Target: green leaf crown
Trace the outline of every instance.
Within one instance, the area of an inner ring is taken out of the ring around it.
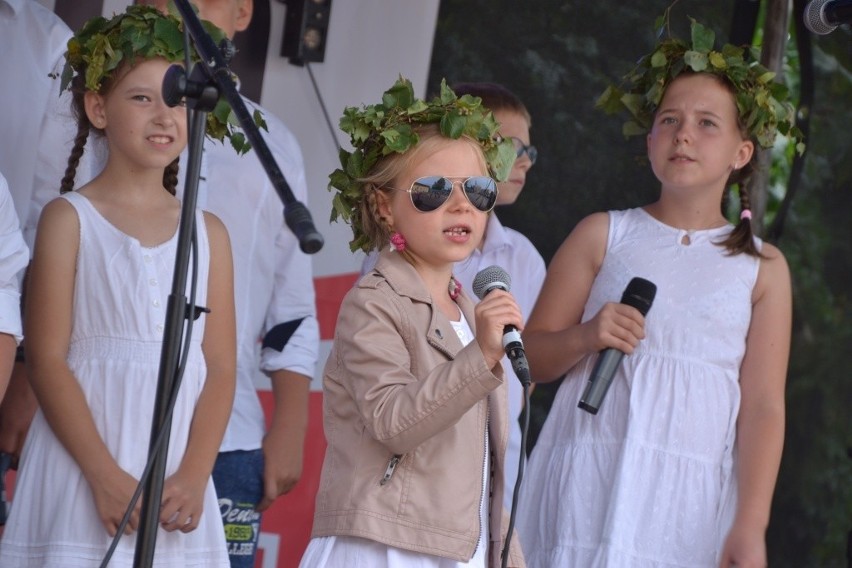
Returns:
[[[509,139],[502,139],[496,134],[499,126],[490,111],[482,105],[481,98],[467,95],[458,98],[443,79],[441,83],[440,94],[428,102],[415,97],[412,82],[400,76],[391,88],[385,92],[379,104],[345,108],[339,124],[341,130],[349,135],[353,152],[341,149],[339,155],[341,166],[330,175],[329,190],[338,192],[333,198],[330,221],[341,218],[352,226],[354,237],[350,244],[351,251],[368,250],[369,244],[360,226],[359,205],[364,198],[364,185],[363,180],[381,158],[393,153],[404,153],[416,145],[420,139],[415,128],[429,124],[438,124],[441,135],[456,140],[465,135],[477,141],[483,149],[491,175],[500,182],[507,178],[516,157],[514,147]]]
[[[609,86],[595,104],[610,115],[626,111],[630,117],[623,127],[625,137],[645,134],[650,130],[655,112],[666,89],[673,79],[685,72],[709,73],[722,77],[733,86],[740,119],[749,135],[763,148],[772,148],[778,131],[797,143],[797,149],[800,153],[804,150],[803,135],[795,125],[795,109],[789,101],[788,89],[781,83],[774,81],[775,74],[758,63],[759,49],[753,46],[741,47],[725,44],[719,52],[713,49],[715,38],[713,31],[691,18],[691,45],[677,38],[669,37],[659,42],[652,52],[642,57],[635,68],[624,76],[621,86]]]
[[[83,75],[86,90],[98,91],[106,80],[110,80],[122,63],[159,57],[171,62],[183,62],[185,58],[184,43],[184,28],[182,20],[174,14],[164,14],[154,7],[142,5],[129,5],[125,12],[109,18],[97,17],[91,19],[67,42],[66,61],[61,77],[60,92],[68,88],[73,78],[78,75]],[[215,109],[207,114],[206,135],[221,142],[227,137],[237,153],[244,153],[250,149],[236,117],[225,100],[221,97]],[[224,32],[208,21],[201,21],[203,27],[217,46],[226,37]],[[254,119],[258,126],[265,127],[265,123],[259,113],[255,112]],[[197,62],[201,59],[193,47],[190,56],[191,61]]]

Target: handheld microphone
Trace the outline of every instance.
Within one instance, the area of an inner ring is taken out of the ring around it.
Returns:
[[[529,368],[520,334],[512,324],[504,326],[503,347],[511,363],[513,370],[523,385],[529,385],[531,381]],[[491,290],[498,289],[509,292],[511,285],[511,279],[508,273],[501,267],[493,265],[478,272],[474,279],[472,287],[475,294],[481,301]]]
[[[840,25],[852,22],[852,0],[813,0],[804,8],[804,23],[807,29],[813,33],[820,35],[824,35],[830,33]]]
[[[583,394],[579,402],[578,407],[592,414],[597,414],[603,399],[610,386],[616,371],[624,355],[622,351],[612,348],[601,350]],[[656,294],[656,285],[649,281],[639,277],[634,277],[627,286],[621,298],[621,303],[634,307],[644,316],[649,310]]]

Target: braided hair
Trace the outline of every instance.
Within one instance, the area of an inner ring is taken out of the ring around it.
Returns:
[[[725,190],[722,195],[721,208],[723,216],[725,215],[730,201],[731,187],[737,184],[740,202],[740,219],[730,234],[724,239],[715,244],[725,247],[729,255],[734,255],[743,253],[760,258],[764,258],[756,246],[751,219],[751,213],[750,196],[747,188],[748,182],[756,169],[755,159],[756,151],[749,161],[741,167],[732,171],[727,180]],[[738,111],[737,116],[738,126],[743,139],[750,139],[756,148],[760,147],[755,137],[749,135],[748,129]],[[723,76],[712,74],[708,74],[722,85],[736,98],[735,86]]]

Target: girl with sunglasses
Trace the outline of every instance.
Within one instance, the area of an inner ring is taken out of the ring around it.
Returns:
[[[311,541],[300,565],[304,567],[368,567],[413,566],[435,568],[499,565],[509,522],[503,507],[503,462],[508,436],[508,394],[502,366],[504,325],[522,326],[521,312],[509,292],[492,290],[476,307],[452,275],[453,264],[468,257],[481,239],[498,190],[488,171],[508,171],[514,158],[514,147],[495,142],[496,121],[469,96],[458,100],[448,88],[431,102],[415,100],[410,82],[401,79],[383,96],[383,103],[360,110],[348,109],[340,125],[351,130],[354,153],[342,155],[344,168],[332,174],[331,186],[342,190],[335,198],[337,210],[351,221],[355,238],[353,246],[365,250],[382,249],[376,265],[344,298],[323,379],[326,451],[318,493]],[[516,538],[509,551],[508,566],[524,566]],[[455,117],[464,117],[449,135],[442,130]],[[391,149],[386,141],[400,141],[397,134],[406,137]]]

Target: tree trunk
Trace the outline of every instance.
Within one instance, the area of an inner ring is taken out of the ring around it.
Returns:
[[[781,70],[788,32],[789,18],[789,0],[767,0],[767,6],[761,55],[761,64],[771,71],[775,72],[777,81],[781,81]],[[759,235],[763,233],[764,221],[767,205],[771,158],[771,149],[757,149],[755,158],[757,167],[747,186],[750,198],[752,213],[752,225],[755,234]]]

